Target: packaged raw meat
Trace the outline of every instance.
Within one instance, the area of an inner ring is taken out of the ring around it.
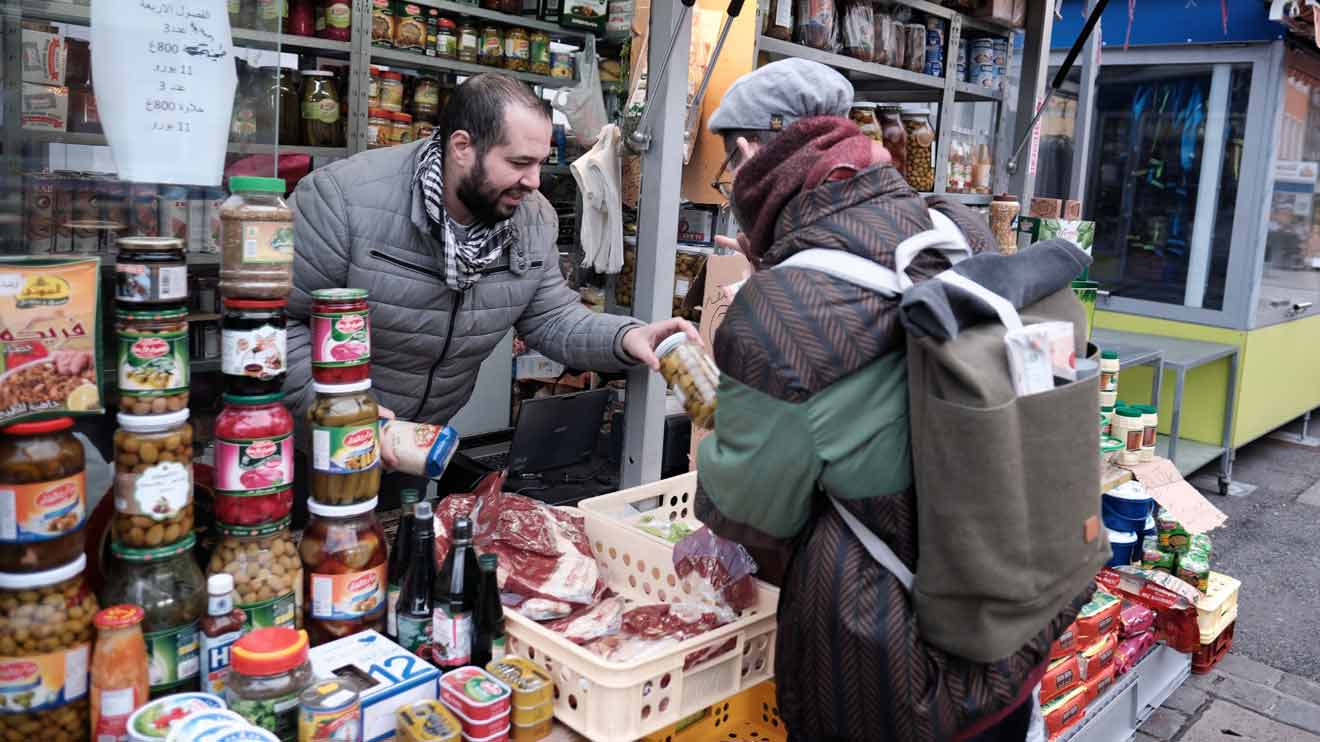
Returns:
[[[546,623],[545,627],[562,634],[568,639],[578,644],[585,644],[600,638],[616,634],[621,630],[624,613],[629,609],[629,601],[621,596],[613,596],[606,598],[594,606],[580,608],[568,616]]]
[[[629,662],[657,655],[671,649],[683,641],[714,629],[734,620],[736,616],[726,608],[707,605],[685,603],[681,604],[655,604],[636,607],[624,613],[620,630],[615,634],[603,637],[584,645],[588,650],[612,662]],[[685,669],[724,653],[736,646],[736,642],[695,651],[685,661]]]
[[[755,606],[757,600],[756,583],[752,576],[757,570],[756,564],[746,549],[739,544],[720,537],[703,527],[675,545],[673,553],[674,568],[680,580],[691,578],[693,600],[726,606],[736,612]]]

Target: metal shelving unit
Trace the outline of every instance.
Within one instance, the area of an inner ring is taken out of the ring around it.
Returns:
[[[573,85],[577,80],[500,69],[487,66],[438,57],[427,56],[413,51],[406,51],[373,46],[368,53],[372,64],[393,63],[409,67],[452,72],[460,75],[471,76],[486,72],[497,71],[533,85],[552,88]]]

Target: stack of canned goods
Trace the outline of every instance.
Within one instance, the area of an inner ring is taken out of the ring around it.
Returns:
[[[1002,91],[1006,77],[1009,48],[1007,39],[993,38],[976,38],[960,42],[959,67],[959,78],[976,86]]]

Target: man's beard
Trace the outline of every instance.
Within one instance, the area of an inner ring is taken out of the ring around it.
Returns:
[[[487,180],[483,157],[478,157],[473,170],[459,183],[456,195],[478,222],[488,225],[492,225],[511,217],[516,208],[508,209],[499,202],[506,193],[524,194],[521,188],[498,189],[490,185]]]

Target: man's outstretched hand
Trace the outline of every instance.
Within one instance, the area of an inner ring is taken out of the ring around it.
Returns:
[[[683,332],[694,342],[701,345],[702,341],[696,328],[686,320],[679,317],[635,327],[627,331],[621,341],[624,350],[633,358],[654,370],[659,371],[659,362],[654,352],[657,345],[664,339],[675,333]]]

